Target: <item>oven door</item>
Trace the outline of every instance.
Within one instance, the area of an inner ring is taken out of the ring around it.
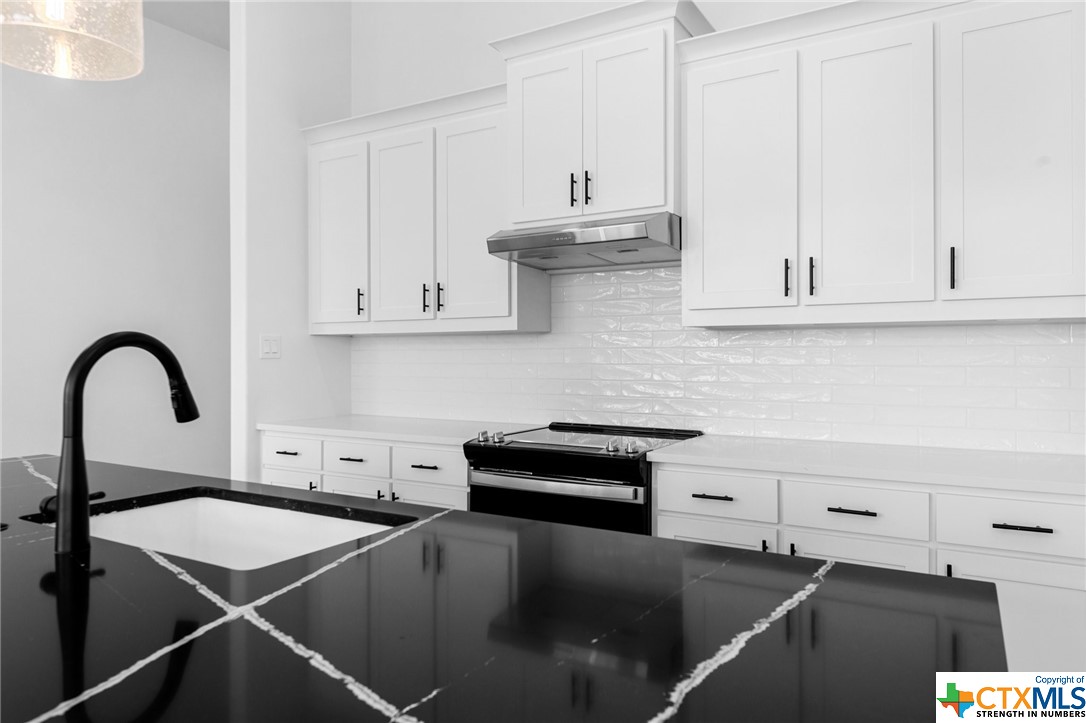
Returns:
[[[651,531],[650,506],[647,502],[647,487],[614,483],[562,479],[521,475],[512,473],[471,470],[469,504],[471,511],[648,535]]]

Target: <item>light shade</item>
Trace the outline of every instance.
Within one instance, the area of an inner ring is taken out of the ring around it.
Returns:
[[[86,80],[120,80],[138,75],[143,67],[143,20],[141,0],[1,0],[0,5],[0,19],[2,62],[17,68],[62,78]]]

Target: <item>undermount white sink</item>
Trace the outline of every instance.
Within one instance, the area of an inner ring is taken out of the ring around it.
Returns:
[[[237,570],[253,570],[390,529],[387,525],[204,496],[199,496],[120,511],[94,515],[90,519],[90,536]]]

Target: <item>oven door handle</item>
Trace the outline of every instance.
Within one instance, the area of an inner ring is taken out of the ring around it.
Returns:
[[[579,497],[596,498],[639,504],[645,504],[638,487],[618,484],[603,484],[583,483],[543,477],[525,477],[513,475],[482,472],[472,470],[470,474],[470,484]]]

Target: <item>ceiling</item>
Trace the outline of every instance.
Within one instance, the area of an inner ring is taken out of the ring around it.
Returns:
[[[229,51],[229,3],[225,0],[144,0],[144,17]]]

